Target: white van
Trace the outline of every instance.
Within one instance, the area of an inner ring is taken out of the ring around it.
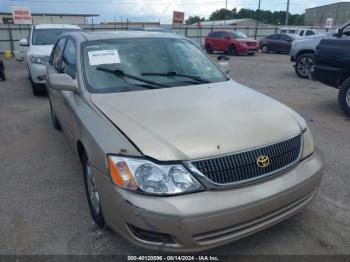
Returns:
[[[45,88],[46,75],[45,77],[46,67],[46,63],[48,62],[53,46],[60,35],[67,32],[74,31],[81,31],[80,27],[75,25],[59,24],[42,24],[38,25],[34,25],[27,39],[23,39],[19,41],[20,46],[27,46],[28,48],[25,57],[27,64],[27,68],[28,78],[31,82],[34,95],[38,95],[47,88]]]

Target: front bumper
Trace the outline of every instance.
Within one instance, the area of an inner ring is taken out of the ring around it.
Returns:
[[[250,54],[255,53],[258,51],[258,46],[242,46],[244,47],[240,46],[242,47],[237,48],[238,53],[246,54]]]
[[[28,61],[28,66],[30,75],[33,82],[37,84],[45,84],[46,80],[46,65],[30,63],[32,62]]]
[[[301,162],[297,166],[271,178],[253,184],[227,190],[208,191],[186,195],[167,197],[157,197],[138,194],[112,186],[109,178],[95,170],[97,186],[100,193],[102,208],[107,225],[124,237],[139,246],[158,250],[180,252],[192,252],[204,250],[228,243],[261,230],[279,222],[296,213],[313,199],[320,184],[323,164],[317,153]],[[134,233],[133,228],[156,233],[172,238],[173,242],[152,241]]]

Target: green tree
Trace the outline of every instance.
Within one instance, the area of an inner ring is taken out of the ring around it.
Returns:
[[[256,20],[263,23],[277,25],[283,25],[285,21],[286,11],[275,11],[273,12],[269,10],[262,10],[258,11],[258,10],[242,8],[239,11],[235,8],[231,10],[223,9],[219,9],[215,11],[210,15],[209,20],[211,21],[220,20],[237,19],[250,18]],[[304,25],[304,14],[289,14],[289,25]]]
[[[187,25],[189,25],[204,21],[205,21],[205,19],[203,16],[202,18],[198,16],[191,16],[187,19],[185,20],[187,21],[185,21]]]
[[[233,12],[227,9],[223,8],[215,11],[210,15],[209,20],[209,21],[224,20],[233,19]]]

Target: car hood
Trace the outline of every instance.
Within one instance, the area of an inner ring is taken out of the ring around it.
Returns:
[[[50,56],[53,46],[54,45],[34,45],[33,47],[32,45],[28,51],[28,53],[29,53],[33,55],[39,55]]]
[[[132,92],[101,94],[92,94],[91,99],[94,105],[109,119],[140,149],[143,154],[162,161],[181,160],[190,160],[236,152],[266,145],[292,137],[300,133],[304,122],[300,116],[285,106],[270,98],[230,80],[225,82],[208,84]]]

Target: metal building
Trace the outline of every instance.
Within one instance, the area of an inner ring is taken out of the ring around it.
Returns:
[[[87,23],[87,19],[89,18],[89,22],[90,24],[94,16],[95,17],[100,16],[97,14],[70,14],[50,13],[34,13],[30,14],[32,15],[33,24],[77,24],[81,25]],[[12,13],[6,12],[0,12],[0,24],[13,24],[13,22]]]
[[[305,9],[305,25],[310,26],[331,27],[335,27],[341,25],[350,20],[350,2],[340,2],[336,3],[312,8]]]

